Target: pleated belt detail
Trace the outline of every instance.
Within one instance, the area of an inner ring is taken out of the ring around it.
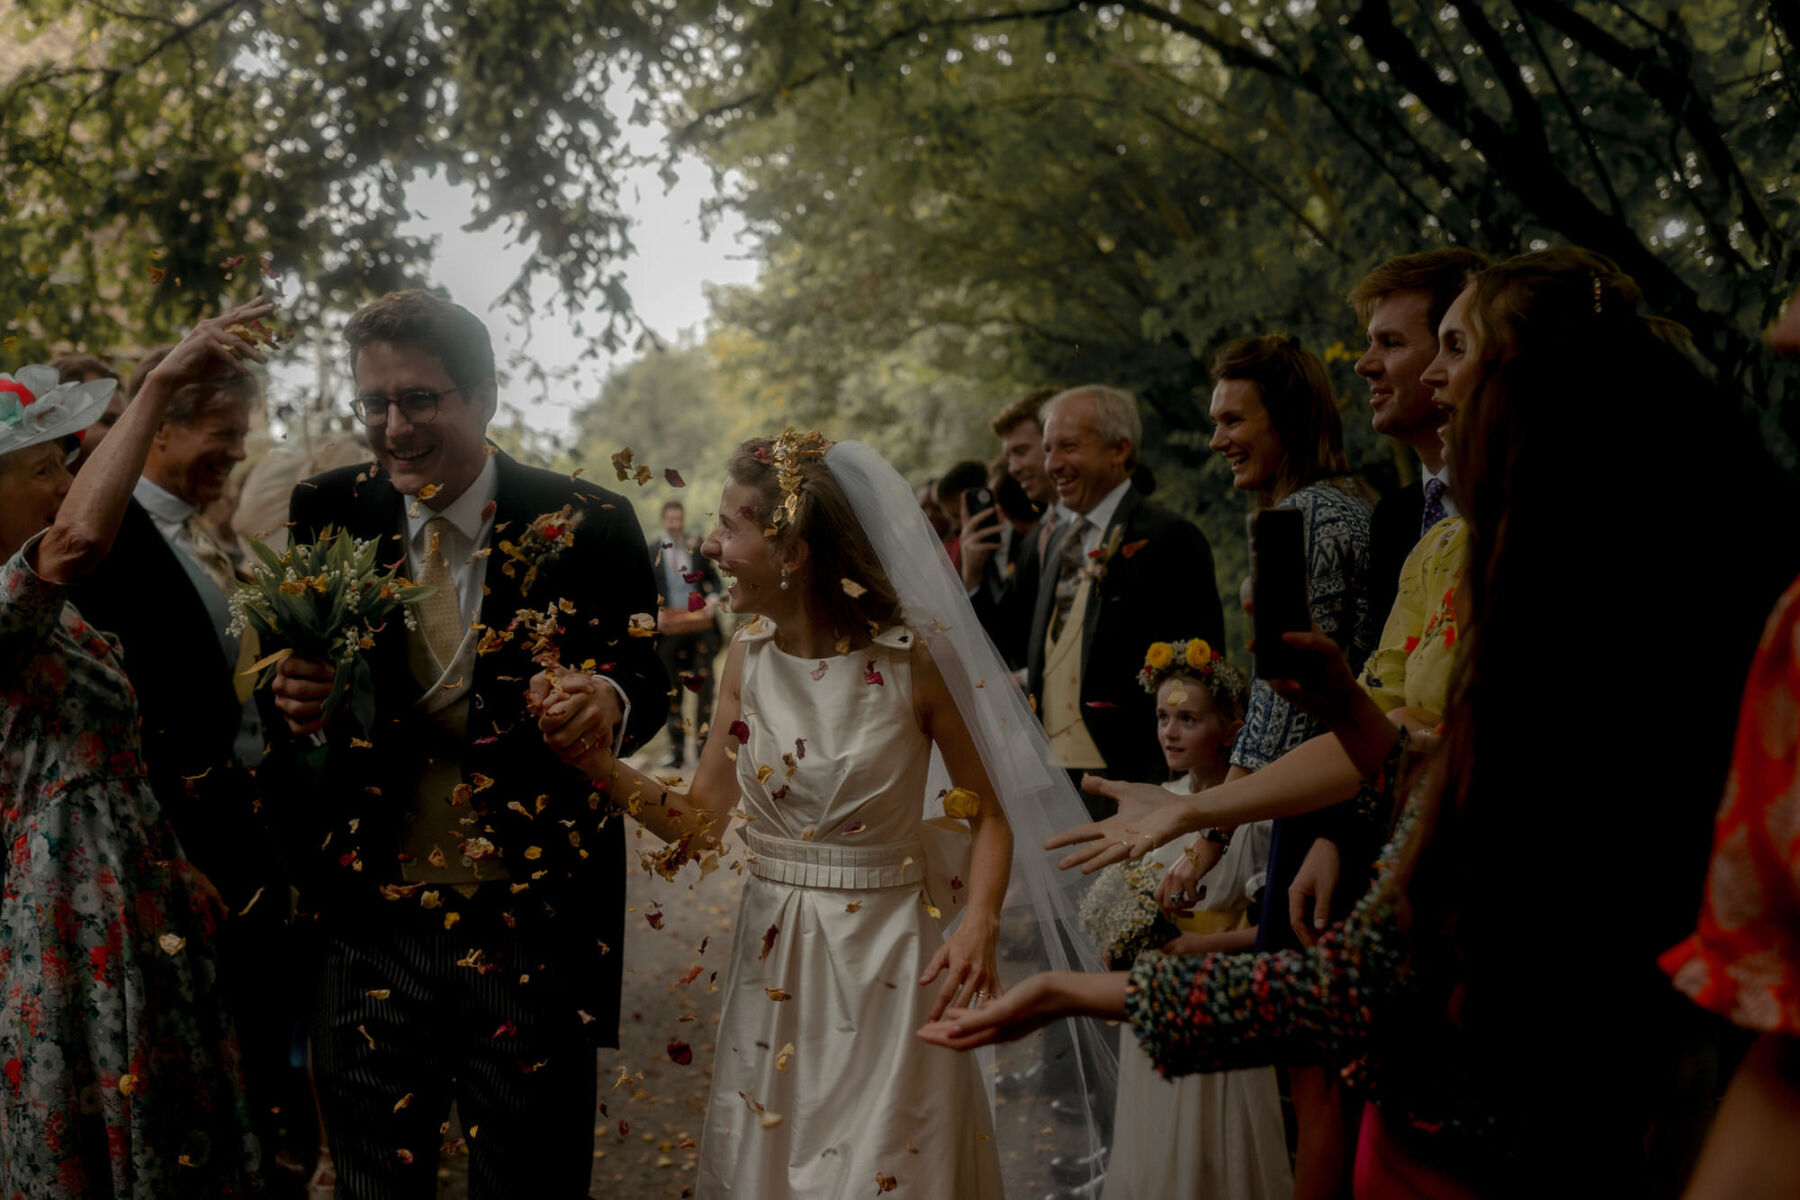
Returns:
[[[913,840],[901,843],[860,846],[807,842],[775,837],[745,827],[743,834],[753,856],[748,868],[757,877],[792,886],[860,890],[889,888],[922,882],[925,874],[923,843]]]

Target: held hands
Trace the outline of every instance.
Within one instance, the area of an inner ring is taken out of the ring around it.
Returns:
[[[290,655],[278,663],[272,687],[277,708],[282,713],[291,733],[297,736],[305,736],[323,730],[322,709],[331,692],[335,672],[331,665],[322,661]]]
[[[1057,863],[1060,870],[1080,865],[1084,876],[1127,859],[1137,859],[1187,830],[1181,821],[1187,806],[1157,785],[1119,782],[1090,775],[1082,779],[1083,790],[1115,800],[1119,809],[1114,816],[1064,831],[1045,841],[1045,850],[1077,847]]]
[[[607,684],[589,673],[553,667],[534,675],[527,689],[532,710],[538,713],[538,724],[546,745],[566,763],[593,774],[611,771],[613,731],[622,715],[616,692]]]
[[[948,972],[928,1019],[935,1022],[950,1008],[967,1009],[993,1002],[1001,995],[996,954],[998,923],[993,917],[967,911],[955,933],[939,947],[918,982],[924,987]]]

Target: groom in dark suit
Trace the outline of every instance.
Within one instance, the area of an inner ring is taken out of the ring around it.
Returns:
[[[339,469],[300,484],[290,501],[294,539],[313,540],[329,525],[380,543],[380,560],[437,589],[411,615],[370,632],[374,722],[365,732],[344,711],[320,724],[330,668],[288,658],[276,683],[277,704],[292,735],[278,744],[279,814],[300,880],[302,914],[315,919],[320,953],[314,1016],[314,1067],[341,1194],[380,1200],[434,1196],[442,1128],[455,1101],[469,1152],[471,1197],[587,1195],[596,1097],[594,1045],[616,1045],[624,910],[624,830],[584,776],[553,757],[527,704],[526,686],[550,646],[567,668],[593,671],[610,684],[584,700],[570,730],[594,742],[640,743],[662,723],[667,682],[651,637],[657,590],[629,501],[590,484],[518,464],[485,441],[497,397],[490,340],[473,314],[429,292],[394,293],[356,313],[346,329],[357,384],[353,407],[368,429],[375,465]],[[321,731],[328,742],[321,774],[309,774],[306,739]]]
[[[1047,471],[1066,516],[1050,539],[1032,621],[1028,655],[1028,686],[1053,747],[1066,769],[1133,781],[1162,781],[1168,774],[1155,731],[1154,700],[1135,679],[1150,643],[1197,637],[1223,649],[1223,611],[1208,544],[1196,525],[1138,493],[1132,485],[1142,433],[1135,399],[1115,389],[1089,384],[1053,396],[1042,408]],[[1109,815],[1110,801],[1082,794],[1097,817]]]

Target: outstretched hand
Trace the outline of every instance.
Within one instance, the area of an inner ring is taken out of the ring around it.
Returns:
[[[1182,818],[1188,810],[1182,800],[1157,785],[1120,782],[1089,775],[1082,779],[1083,790],[1115,800],[1119,810],[1113,817],[1068,829],[1045,841],[1045,850],[1076,847],[1058,863],[1059,870],[1080,866],[1084,874],[1091,874],[1112,864],[1138,858],[1187,831]]]
[[[1125,1016],[1126,972],[1091,973],[1074,971],[1037,973],[1010,989],[1005,995],[974,1009],[954,1008],[917,1030],[917,1036],[926,1042],[956,1050],[968,1050],[994,1043],[1018,1040],[1054,1020],[1068,1016],[1085,1015],[1116,1019]]]

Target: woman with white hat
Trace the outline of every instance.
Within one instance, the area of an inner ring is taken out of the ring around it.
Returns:
[[[42,1197],[240,1196],[255,1188],[256,1146],[249,1130],[230,1026],[213,1001],[214,963],[206,943],[216,917],[217,894],[188,866],[143,776],[136,701],[112,639],[88,625],[66,598],[68,584],[92,569],[108,552],[168,400],[181,385],[263,359],[245,333],[274,307],[260,299],[199,324],[150,376],[76,480],[68,472],[78,433],[104,414],[116,381],[59,384],[55,369],[32,365],[0,378],[0,798],[7,872],[0,907],[0,1195]]]

